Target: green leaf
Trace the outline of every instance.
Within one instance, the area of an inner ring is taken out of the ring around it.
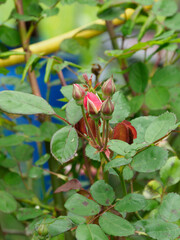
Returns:
[[[61,163],[64,163],[70,160],[75,156],[78,146],[78,136],[75,129],[74,128],[70,126],[66,126],[56,132],[53,136],[51,140],[51,152],[55,158],[57,160]]]
[[[180,231],[179,227],[175,224],[165,222],[159,219],[153,219],[148,222],[148,223],[145,227],[145,231],[148,235],[154,239],[161,240],[173,240],[179,237]]]
[[[11,47],[15,47],[21,44],[19,33],[16,29],[3,25],[1,25],[0,28],[0,39],[2,42],[3,43]]]
[[[160,175],[161,179],[165,186],[170,186],[175,184],[179,182],[180,180],[180,160],[175,156],[170,158],[169,158],[166,163],[161,169],[160,171]]]
[[[41,156],[39,160],[35,162],[36,167],[37,166],[42,165],[48,161],[50,157],[50,155],[48,154],[44,154],[46,155]]]
[[[54,221],[48,225],[48,231],[51,237],[52,236],[56,236],[71,229],[72,227],[72,223],[68,217],[64,216],[61,216],[55,219],[51,219]]]
[[[145,133],[145,141],[148,143],[152,143],[163,137],[170,131],[176,128],[175,124],[176,122],[176,116],[172,113],[166,112],[155,119],[148,127]]]
[[[91,216],[95,215],[99,213],[101,209],[99,205],[95,202],[81,195],[76,193],[77,194],[74,194],[67,200],[65,204],[65,208],[69,211],[75,214],[82,216]]]
[[[143,193],[144,197],[147,199],[153,199],[160,198],[161,195],[163,191],[162,186],[157,180],[151,180],[145,187]]]
[[[146,32],[151,26],[154,22],[156,18],[155,17],[153,14],[150,14],[145,21],[141,29],[140,28],[140,32],[138,36],[138,42],[141,40]]]
[[[32,65],[39,57],[38,55],[34,54],[32,54],[28,60],[24,69],[22,76],[22,80],[21,81],[23,82],[29,69],[30,69]]]
[[[122,121],[129,116],[130,112],[130,106],[128,102],[122,92],[116,92],[113,96],[112,100],[114,104],[114,110],[112,118],[110,121],[110,123],[118,123]]]
[[[82,111],[80,106],[75,103],[77,102],[73,99],[71,99],[67,105],[66,108],[66,116],[68,121],[73,125],[77,123],[82,117]]]
[[[41,134],[44,138],[46,141],[50,141],[53,135],[58,129],[58,127],[56,126],[57,125],[51,122],[47,121],[45,122],[43,122],[40,127],[41,133]]]
[[[76,236],[77,240],[84,240],[85,238],[89,240],[108,240],[108,238],[101,229],[98,225],[94,224],[82,224],[84,225],[79,225],[76,231]]]
[[[101,162],[99,161],[101,161],[100,159],[100,155],[99,151],[98,153],[96,149],[89,144],[88,143],[85,150],[86,152],[86,156],[93,160]]]
[[[14,148],[9,148],[7,149],[9,154],[10,154],[12,158],[19,162],[23,161],[27,161],[31,159],[34,151],[34,148],[31,146],[27,144],[23,144],[19,145]]]
[[[12,13],[12,17],[18,20],[25,21],[36,21],[39,19],[37,17],[24,14],[23,15],[18,13],[14,11]]]
[[[98,18],[100,18],[106,20],[113,20],[114,18],[118,18],[120,17],[120,13],[121,15],[124,11],[124,8],[123,10],[122,5],[120,6],[111,7],[109,3],[103,5],[102,6],[98,12],[97,14]]]
[[[51,115],[55,114],[54,110],[51,107],[43,98],[36,96],[32,94],[25,93],[16,91],[3,91],[1,92],[0,93],[0,109],[8,113],[20,114],[24,115],[37,114],[44,114]]]
[[[137,62],[130,66],[129,77],[129,83],[131,87],[135,92],[140,93],[144,92],[145,89],[147,85],[148,81],[148,74],[149,76],[148,70],[145,64],[141,62]]]
[[[176,13],[174,16],[167,18],[166,19],[164,23],[165,26],[173,30],[180,30],[180,13]]]
[[[40,2],[45,4],[50,7],[54,5],[59,1],[57,0],[40,0]]]
[[[4,147],[15,146],[21,144],[22,144],[23,141],[25,141],[25,137],[24,136],[16,135],[8,135],[10,136],[6,136],[2,138],[0,138],[0,147]]]
[[[113,236],[128,236],[134,234],[135,229],[134,228],[128,221],[120,217],[109,212],[105,212],[99,219],[99,222],[100,226],[103,230],[106,233]]]
[[[179,83],[180,83],[179,77],[180,73],[179,69],[175,66],[173,65],[168,65],[170,66],[166,66],[160,69],[157,70],[159,71],[156,71],[152,79],[152,84],[157,86],[161,86],[170,87],[175,85]]]
[[[70,212],[68,212],[68,218],[70,218],[73,223],[77,225],[82,224],[84,224],[86,221],[85,217],[79,216]]]
[[[0,200],[1,198],[0,205],[0,211],[6,213],[10,213],[15,211],[17,207],[17,203],[13,197],[9,193],[4,191],[0,191]]]
[[[46,84],[49,80],[50,75],[52,68],[54,60],[53,58],[49,58],[47,61],[45,73],[44,81]]]
[[[91,194],[95,201],[96,201],[100,204],[104,206],[108,206],[112,204],[112,203],[115,199],[115,194],[112,187],[108,184],[103,181],[105,180],[101,180],[97,181],[91,186],[90,191]]]
[[[40,178],[43,174],[43,170],[41,168],[37,167],[32,167],[29,172],[28,176],[31,178],[35,179]]]
[[[179,220],[180,220],[180,195],[179,195],[175,193],[169,193],[164,197],[159,209],[159,213],[162,219],[169,222],[175,222]]]
[[[130,152],[131,148],[131,146],[127,143],[123,141],[119,140],[110,140],[108,143],[110,149],[118,154],[123,156]]]
[[[21,177],[19,176],[20,175],[14,172],[9,172],[4,176],[4,180],[6,184],[11,185],[17,185],[21,183],[22,181]]]
[[[62,86],[61,91],[65,98],[68,98],[66,99],[70,100],[72,99],[72,95],[73,85],[70,85],[66,86]]]
[[[140,96],[136,96],[131,99],[129,103],[130,103],[131,111],[132,114],[138,112],[140,109],[143,103],[144,99],[144,95],[138,95]]]
[[[18,210],[17,215],[17,219],[20,221],[27,221],[25,220],[33,219],[42,215],[43,215],[43,211],[39,209],[33,208],[22,208]]]
[[[74,54],[79,54],[82,50],[83,49],[88,47],[89,45],[89,43],[87,39],[79,37],[75,38],[71,38],[63,40],[61,44],[60,45],[60,49],[64,51],[65,52],[71,53]]]
[[[174,0],[172,1],[162,0],[158,0],[160,1],[155,2],[152,9],[153,13],[160,16],[165,16],[165,17],[174,15],[178,9],[177,5]]]
[[[152,5],[153,4],[153,0],[135,0],[135,2],[140,4],[144,6]]]
[[[124,180],[129,180],[133,178],[134,174],[133,170],[128,166],[125,166],[123,169],[123,174]]]
[[[42,11],[41,16],[45,17],[44,18],[53,16],[58,14],[59,12],[59,8],[54,8],[50,9],[46,9]]]
[[[150,109],[154,110],[163,108],[163,107],[168,103],[170,96],[169,92],[167,88],[161,86],[157,86],[157,87],[150,88],[145,95],[145,102],[149,109]]]
[[[160,169],[165,163],[168,157],[168,152],[164,149],[156,146],[152,146],[137,154],[133,159],[132,164],[131,164],[134,170],[140,172],[153,172]]]
[[[147,201],[142,194],[131,193],[127,195],[122,199],[117,201],[116,206],[115,204],[115,209],[120,212],[135,212],[141,210],[143,210],[147,205]]]
[[[30,136],[38,136],[40,135],[40,131],[39,128],[33,125],[29,124],[20,124],[22,125],[18,125],[14,127],[15,130],[21,132],[23,132],[25,135]]]
[[[112,168],[120,168],[118,167],[123,166],[129,164],[132,160],[131,158],[127,159],[120,157],[117,158],[109,162],[105,165],[104,171],[107,171]]]

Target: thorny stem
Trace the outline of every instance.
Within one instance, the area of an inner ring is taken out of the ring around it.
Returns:
[[[88,129],[88,131],[93,142],[97,147],[97,144],[94,136],[87,120],[87,119],[84,109],[83,104],[81,107],[84,120],[85,120],[86,125]]]

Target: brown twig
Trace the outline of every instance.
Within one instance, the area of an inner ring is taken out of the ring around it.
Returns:
[[[67,85],[63,75],[62,71],[57,71],[57,74],[60,80],[62,86],[66,86]]]

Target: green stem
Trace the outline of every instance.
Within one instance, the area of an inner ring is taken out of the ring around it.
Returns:
[[[125,182],[122,174],[118,169],[114,168],[113,169],[115,170],[119,177],[121,183],[124,196],[128,195],[127,194],[127,191]]]
[[[84,109],[83,104],[81,107],[84,120],[85,120],[86,125],[88,129],[88,131],[92,140],[95,145],[97,145],[96,141],[91,129],[87,120],[87,119]]]
[[[106,149],[108,141],[109,133],[109,120],[106,120],[106,135],[105,139],[104,150]]]
[[[99,144],[102,149],[103,146],[101,140],[99,128],[99,120],[95,120],[96,136],[97,136],[98,145]]]
[[[102,139],[102,143],[104,146],[105,140],[105,131],[106,123],[104,119],[103,122],[103,126]]]

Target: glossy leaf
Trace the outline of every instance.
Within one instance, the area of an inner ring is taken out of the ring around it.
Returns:
[[[128,236],[134,234],[134,227],[126,220],[120,217],[109,212],[105,212],[99,219],[99,222],[100,226],[103,230],[106,233],[113,236]]]
[[[100,204],[104,206],[109,206],[115,199],[115,194],[113,188],[103,180],[98,180],[100,181],[97,181],[91,186],[90,191],[91,194],[95,201],[96,201]]]
[[[108,240],[108,238],[101,229],[98,225],[94,224],[82,224],[84,225],[79,225],[76,231],[76,236],[77,240],[82,240],[86,239],[91,240]]]
[[[162,219],[169,222],[175,222],[179,220],[180,218],[180,195],[179,195],[175,193],[169,193],[164,197],[159,209],[159,213]]]
[[[40,114],[44,114],[51,115],[55,114],[53,109],[51,107],[43,98],[36,96],[32,94],[25,93],[16,91],[2,91],[0,94],[0,109],[8,113],[20,114],[23,115]]]
[[[100,211],[100,206],[95,202],[79,194],[74,194],[66,201],[65,206],[65,208],[69,211],[75,214],[82,216],[92,216],[98,214]]]
[[[175,156],[170,158],[169,158],[166,163],[161,169],[160,171],[160,175],[161,179],[165,185],[166,186],[170,186],[175,184],[179,182],[180,180],[180,160]]]
[[[73,125],[77,123],[82,117],[82,112],[81,107],[77,105],[75,100],[73,99],[71,100],[70,100],[66,107],[66,116],[68,121]]]
[[[158,117],[150,124],[146,130],[145,135],[145,141],[148,143],[152,143],[163,137],[170,131],[176,128],[175,124],[176,122],[176,116],[172,113],[166,112]]]
[[[127,195],[122,199],[117,201],[115,208],[117,211],[122,212],[135,212],[141,210],[142,210],[147,206],[147,202],[143,195],[134,193],[133,194],[129,194]]]
[[[64,163],[70,160],[75,156],[78,146],[78,136],[75,129],[74,128],[70,126],[65,126],[67,127],[62,128],[56,132],[53,136],[51,140],[51,152],[55,158],[55,159],[61,163]]]
[[[152,146],[137,154],[133,159],[132,164],[131,164],[134,170],[140,172],[152,172],[160,169],[165,163],[168,157],[168,154],[166,150],[162,148],[160,148],[156,146]]]

